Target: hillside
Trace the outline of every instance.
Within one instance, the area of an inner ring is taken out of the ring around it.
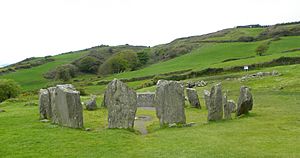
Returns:
[[[62,157],[134,157],[231,157],[235,158],[248,157],[300,157],[300,81],[300,23],[295,23],[270,26],[250,25],[227,29],[205,35],[180,38],[169,43],[150,47],[125,45],[119,46],[99,46],[74,52],[63,53],[59,55],[40,58],[30,58],[18,63],[2,68],[0,79],[6,78],[14,80],[20,84],[23,92],[20,96],[0,103],[0,109],[6,112],[0,112],[0,157]],[[178,80],[184,83],[202,81],[208,82],[206,86],[196,88],[202,109],[193,108],[186,100],[185,114],[188,123],[195,123],[192,127],[161,128],[155,110],[138,108],[136,116],[143,117],[147,115],[150,119],[143,125],[148,134],[142,134],[139,129],[141,125],[135,124],[134,130],[108,129],[108,110],[102,106],[103,95],[107,85],[114,78],[118,78],[125,82],[130,87],[138,92],[156,92],[156,81],[160,79]],[[38,93],[39,88],[52,86],[61,83],[72,83],[81,94],[80,98],[82,102],[89,100],[91,95],[96,95],[98,109],[94,111],[83,110],[84,120],[84,129],[75,130],[39,120]],[[233,119],[213,122],[207,122],[208,111],[205,105],[204,90],[209,90],[217,83],[222,83],[223,92],[227,94],[229,99],[238,101],[240,87],[244,85],[250,87],[254,100],[253,110],[248,114],[241,117],[236,117],[232,115]],[[93,62],[87,70],[99,71],[98,67],[112,60],[132,54],[138,62],[138,66],[133,69],[129,69],[111,74],[104,74],[81,71],[82,60],[91,57]],[[44,75],[64,65],[75,65],[79,72],[75,77],[65,81],[55,79],[46,79]],[[279,73],[275,76],[264,76],[242,79],[253,74],[274,71]],[[268,47],[262,55],[257,55],[257,48],[262,45]],[[147,53],[147,63],[139,63],[145,56]],[[242,70],[245,65],[249,66],[249,71]]]
[[[94,81],[105,80],[110,80],[113,78],[130,78],[148,76],[168,73],[180,70],[199,70],[224,64],[221,61],[235,59],[241,59],[240,62],[251,63],[261,60],[265,62],[283,56],[288,56],[292,53],[282,53],[282,52],[300,48],[299,41],[300,24],[296,23],[290,24],[283,24],[271,26],[261,26],[253,28],[244,28],[238,27],[219,31],[205,35],[182,38],[177,39],[167,44],[158,45],[151,48],[140,46],[132,46],[128,45],[112,47],[103,45],[79,51],[66,53],[52,57],[38,58],[30,58],[21,62],[0,69],[1,72],[9,71],[0,75],[0,78],[9,78],[14,79],[21,84],[24,90],[36,89],[60,82],[53,79],[45,79],[44,74],[55,69],[60,66],[66,64],[73,64],[78,67],[80,65],[79,61],[87,57],[91,57],[95,59],[92,64],[88,65],[88,70],[92,70],[91,73],[83,71],[73,80],[78,81],[78,79],[90,78]],[[110,75],[106,77],[97,75],[98,71],[98,67],[110,58],[119,52],[124,52],[129,50],[136,53],[145,52],[149,57],[148,62],[141,65],[134,71]],[[256,56],[255,51],[258,45],[266,41],[270,41],[269,48],[266,54],[269,57],[264,57]],[[225,63],[229,66],[236,66],[244,63],[229,65]],[[278,38],[273,41],[272,38]],[[244,59],[249,57],[253,59]],[[283,55],[275,55],[281,53]],[[34,78],[27,76],[35,76]],[[176,70],[173,69],[176,65]],[[237,61],[232,63],[238,63]]]

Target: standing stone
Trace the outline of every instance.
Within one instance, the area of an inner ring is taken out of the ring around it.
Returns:
[[[230,109],[231,113],[235,113],[236,111],[236,103],[232,100],[228,100],[227,102]]]
[[[240,89],[240,94],[238,102],[237,113],[236,111],[236,116],[239,116],[243,114],[247,114],[248,112],[252,110],[253,102],[252,94],[250,93],[250,89],[248,87],[244,86],[243,85]]]
[[[52,123],[58,124],[64,126],[74,128],[83,128],[83,116],[82,107],[80,99],[80,93],[74,89],[75,88],[71,85],[57,85],[55,89],[51,89],[54,94],[52,97],[53,98],[52,103]]]
[[[39,96],[39,106],[40,118],[41,120],[46,119],[50,119],[51,117],[51,105],[50,94],[48,90],[46,89],[40,89]]]
[[[155,95],[156,109],[157,117],[159,118],[161,126],[180,123],[181,124],[185,124],[186,120],[184,108],[185,101],[184,96],[184,86],[180,83],[176,81],[173,81],[159,80],[157,84],[156,94]]]
[[[137,107],[152,107],[154,106],[154,102],[155,94],[154,92],[146,92],[142,93],[137,93]]]
[[[201,109],[201,107],[197,92],[195,89],[191,88],[186,88],[186,91],[188,99],[189,102],[192,107],[199,108]]]
[[[133,128],[134,124],[135,116],[137,108],[137,95],[135,91],[131,89],[125,84],[119,80],[115,79],[109,83],[107,89],[105,93],[105,96],[104,105],[107,106],[108,112],[108,128]]]
[[[223,101],[222,90],[221,83],[219,83],[211,88],[210,96],[210,100],[208,108],[208,121],[214,121],[221,120],[223,117],[223,108],[222,99]]]
[[[85,103],[86,109],[90,111],[95,110],[97,109],[96,96],[93,95],[92,97],[91,95],[91,99],[86,102]]]
[[[225,92],[223,100],[224,110],[224,119],[231,119],[231,111],[229,103],[227,99],[227,95]]]
[[[210,102],[210,92],[208,90],[204,90],[204,97],[206,108],[207,109],[208,109]]]

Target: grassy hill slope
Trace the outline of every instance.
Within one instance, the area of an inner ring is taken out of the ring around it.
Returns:
[[[107,84],[98,85],[99,81],[108,81],[115,77],[131,79],[135,77],[142,77],[188,69],[188,72],[176,72],[180,75],[194,71],[200,71],[206,68],[224,68],[268,62],[281,57],[300,57],[300,36],[292,36],[288,35],[271,42],[267,53],[263,56],[256,56],[255,49],[261,44],[272,39],[267,39],[250,42],[235,41],[244,36],[258,37],[263,32],[275,32],[276,28],[236,28],[224,30],[208,35],[177,39],[170,43],[151,48],[151,53],[167,58],[154,62],[139,70],[127,72],[101,77],[94,74],[83,74],[67,82],[74,84],[77,89],[82,88],[89,94],[97,94],[97,102],[99,109],[92,111],[84,110],[84,128],[90,128],[90,132],[83,129],[75,130],[48,123],[39,122],[39,106],[23,106],[30,103],[38,104],[38,94],[23,94],[15,99],[10,99],[0,103],[0,108],[6,111],[0,113],[0,157],[146,157],[231,157],[235,158],[248,157],[300,157],[300,81],[300,64],[262,67],[248,71],[225,71],[221,73],[185,79],[183,82],[204,80],[209,84],[204,87],[196,87],[197,92],[201,103],[202,109],[191,108],[187,101],[185,111],[188,123],[194,122],[196,126],[179,128],[160,128],[155,110],[138,109],[137,116],[147,115],[152,117],[151,121],[147,122],[148,135],[141,135],[136,125],[134,131],[115,129],[107,129],[107,120],[108,116],[107,109],[100,107]],[[236,117],[232,113],[233,119],[207,123],[207,110],[204,103],[203,90],[209,90],[214,84],[222,82],[223,92],[227,91],[228,99],[233,99],[237,103],[240,85],[250,86],[254,99],[253,109],[249,114],[242,117]],[[24,90],[36,90],[57,81],[47,80],[42,77],[44,73],[60,65],[71,63],[91,53],[86,50],[75,53],[64,54],[52,57],[56,60],[28,69],[22,69],[0,76],[0,78],[10,78],[19,82]],[[152,77],[128,82],[129,86],[140,92],[155,91],[156,87],[152,84],[142,87],[146,83],[151,83]],[[243,81],[239,80],[242,76],[259,72],[270,72],[274,70],[278,71],[281,75],[256,78]],[[188,46],[192,50],[171,59],[168,53]],[[81,101],[89,100],[90,96],[81,96]],[[289,24],[280,27],[291,28]]]

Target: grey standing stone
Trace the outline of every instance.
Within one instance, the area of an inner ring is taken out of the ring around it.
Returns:
[[[57,85],[55,89],[52,89],[52,93],[54,93],[52,103],[52,123],[58,124],[64,126],[72,128],[83,128],[83,111],[80,99],[80,93],[74,89],[75,88],[71,85]]]
[[[218,84],[217,84],[211,88],[210,97],[210,102],[208,108],[208,121],[214,121],[221,120],[223,117],[223,108],[222,99],[223,101],[222,90],[221,83],[220,83]]]
[[[208,109],[210,102],[210,92],[208,90],[204,90],[204,97],[206,108],[207,109]]]
[[[168,125],[176,123],[185,124],[186,120],[184,108],[185,101],[184,94],[184,88],[182,84],[180,82],[174,81],[159,80],[157,84],[157,87],[155,97],[156,109],[157,117],[159,118],[161,126]]]
[[[40,118],[41,120],[46,119],[50,119],[51,117],[51,105],[50,92],[46,89],[40,89],[39,96],[39,106]]]
[[[154,106],[154,102],[155,94],[154,92],[145,92],[141,93],[137,93],[137,107],[152,107]]]
[[[232,100],[228,100],[227,102],[229,106],[231,113],[235,113],[236,111],[236,103]]]
[[[90,111],[95,110],[97,109],[96,96],[93,95],[92,97],[91,95],[91,99],[86,102],[85,103],[86,109]]]
[[[135,91],[131,89],[125,84],[119,80],[115,79],[109,83],[106,90],[104,103],[108,110],[108,128],[133,128],[134,124],[135,116],[137,108],[137,95]]]
[[[227,95],[225,92],[223,100],[224,110],[224,119],[231,119],[231,111],[229,103],[227,99]]]
[[[249,88],[245,86],[242,86],[240,89],[240,94],[238,102],[238,108],[237,106],[236,116],[239,116],[243,114],[247,114],[248,112],[252,110],[253,102],[252,94],[251,93]]]
[[[186,91],[188,99],[189,102],[192,107],[199,108],[201,109],[201,107],[198,95],[196,89],[190,88],[186,88]]]

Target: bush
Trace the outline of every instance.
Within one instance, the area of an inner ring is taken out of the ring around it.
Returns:
[[[241,36],[238,40],[238,41],[243,42],[250,42],[255,41],[255,38],[250,36]]]
[[[124,51],[114,55],[104,62],[99,68],[99,74],[106,75],[106,74],[119,73],[126,71],[136,70],[138,66],[138,60],[137,53],[136,53],[132,51]]]
[[[58,80],[67,81],[71,79],[72,78],[76,77],[79,72],[78,68],[74,65],[70,64],[64,64],[66,65],[62,65],[53,70],[51,70],[48,72],[44,74],[44,78],[49,79],[54,79]]]
[[[139,59],[139,65],[138,63],[139,67],[144,65],[148,62],[149,58],[149,55],[150,49],[146,49],[142,51],[137,53],[138,61]]]
[[[266,53],[269,48],[269,43],[271,42],[265,42],[263,43],[256,48],[256,50],[255,50],[257,55],[261,56],[265,53]]]
[[[87,56],[83,58],[78,62],[78,67],[81,72],[89,73],[93,73],[97,72],[98,68],[98,60],[95,58],[91,56]]]
[[[4,79],[0,79],[0,102],[4,101],[5,100],[10,98],[14,98],[18,96],[20,92],[20,87],[15,81],[11,80]]]

